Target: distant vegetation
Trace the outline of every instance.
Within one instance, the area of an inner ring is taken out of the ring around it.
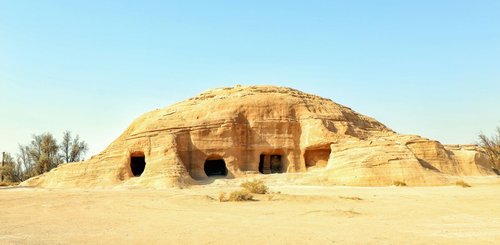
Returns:
[[[73,137],[70,131],[63,132],[63,139],[59,145],[51,133],[45,133],[37,135],[33,135],[30,143],[26,145],[19,145],[19,151],[16,155],[15,159],[10,153],[5,153],[3,160],[4,165],[1,170],[2,170],[1,182],[20,182],[32,177],[49,171],[62,163],[82,161],[88,149],[88,145],[77,136]]]
[[[484,150],[488,156],[498,175],[499,172],[500,174],[500,127],[497,127],[496,133],[497,134],[490,137],[488,137],[482,133],[479,136],[479,146],[481,146]]]

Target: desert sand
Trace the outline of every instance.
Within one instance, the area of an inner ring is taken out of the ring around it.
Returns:
[[[463,179],[473,187],[465,188],[453,185],[429,187],[363,187],[295,185],[285,179],[286,174],[265,175],[264,180],[274,194],[255,195],[256,201],[240,202],[218,202],[218,196],[221,191],[229,192],[237,189],[243,178],[229,179],[211,179],[204,184],[182,189],[166,189],[162,190],[133,188],[89,189],[49,189],[26,187],[4,187],[0,189],[0,244],[494,244],[500,241],[500,177],[467,177]]]

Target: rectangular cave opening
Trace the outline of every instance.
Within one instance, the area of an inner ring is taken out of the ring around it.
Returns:
[[[263,174],[282,173],[283,171],[282,155],[272,154],[262,154],[260,155],[259,164],[259,172]]]
[[[280,155],[271,155],[271,173],[282,173],[283,166],[282,161],[282,156]]]
[[[328,163],[330,157],[331,151],[329,148],[325,148],[321,149],[312,149],[306,150],[304,156],[305,164],[307,169],[315,167],[326,167]]]

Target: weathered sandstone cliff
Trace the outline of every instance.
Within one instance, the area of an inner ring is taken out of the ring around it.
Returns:
[[[453,176],[494,174],[483,153],[472,146],[444,146],[438,142],[413,135],[399,135],[379,122],[327,99],[289,88],[269,86],[238,87],[214,89],[182,102],[146,113],[134,121],[127,130],[103,151],[86,162],[65,164],[48,173],[28,180],[22,185],[52,187],[136,186],[159,188],[165,188],[199,183],[209,176],[224,176],[231,178],[253,174],[292,173],[303,173],[305,182],[323,184],[372,185],[390,185],[397,180],[412,185],[435,185],[448,183]]]

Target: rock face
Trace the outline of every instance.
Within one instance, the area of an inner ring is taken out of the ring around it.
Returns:
[[[209,176],[224,176],[231,178],[253,174],[290,173],[300,173],[304,182],[322,184],[371,185],[390,185],[397,180],[412,185],[435,185],[448,183],[453,176],[494,174],[484,155],[474,147],[450,146],[446,147],[435,141],[412,135],[399,135],[379,122],[327,99],[289,88],[269,86],[238,87],[213,89],[185,101],[146,113],[134,121],[125,132],[103,151],[86,162],[65,164],[46,174],[28,180],[22,185],[54,187],[138,186],[158,188],[178,187],[201,182]]]

